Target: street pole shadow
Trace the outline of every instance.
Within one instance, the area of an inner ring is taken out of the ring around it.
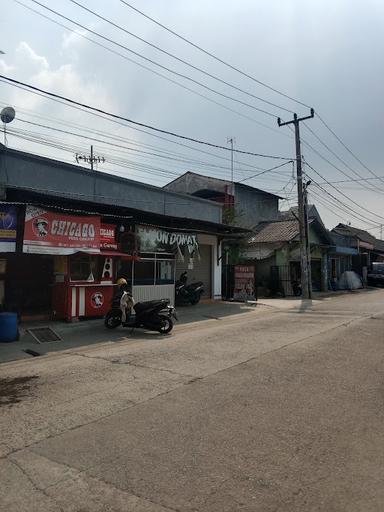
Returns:
[[[300,305],[298,309],[299,314],[300,313],[304,313],[308,311],[311,311],[313,307],[313,303],[312,299],[301,299]]]

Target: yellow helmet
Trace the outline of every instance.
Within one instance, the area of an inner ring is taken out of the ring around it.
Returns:
[[[121,277],[121,278],[118,279],[116,284],[120,286],[125,285],[127,285],[128,284],[126,279]]]

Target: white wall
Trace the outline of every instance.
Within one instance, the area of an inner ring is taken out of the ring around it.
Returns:
[[[222,299],[221,291],[222,275],[221,242],[218,246],[218,240],[217,236],[202,234],[198,234],[198,240],[199,244],[212,245],[212,266],[211,271],[212,281],[212,294],[214,299]]]

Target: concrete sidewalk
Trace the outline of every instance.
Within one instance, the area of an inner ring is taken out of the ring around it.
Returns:
[[[107,330],[104,326],[104,319],[92,319],[73,323],[57,322],[45,322],[25,323],[20,325],[20,340],[12,343],[0,343],[0,363],[34,357],[24,351],[29,350],[36,352],[40,355],[71,349],[84,346],[111,342],[116,343],[146,337],[152,340],[154,336],[161,339],[165,336],[140,329],[133,332],[128,328],[119,327],[115,330]],[[175,330],[179,331],[182,328],[197,322],[217,321],[230,316],[247,314],[267,308],[261,305],[256,307],[241,303],[219,301],[214,303],[206,304],[199,304],[195,306],[178,307],[177,312],[178,320],[175,324]],[[62,340],[58,342],[38,343],[26,330],[33,327],[51,327],[53,331],[59,335]]]
[[[161,340],[163,335],[138,329],[131,333],[130,329],[120,327],[113,331],[105,329],[103,319],[92,319],[73,323],[55,322],[24,324],[20,325],[20,340],[12,343],[0,343],[0,363],[33,357],[33,355],[26,353],[25,350],[31,350],[39,355],[43,355],[54,352],[65,351],[85,346],[106,343],[115,343],[146,339],[151,340],[155,337]],[[300,312],[310,311],[317,304],[341,295],[349,294],[353,295],[365,293],[376,289],[360,289],[362,290],[331,292],[315,292],[313,301],[305,301],[298,297],[274,298],[259,298],[256,306],[243,303],[221,301],[177,308],[178,320],[175,324],[174,332],[191,328],[193,324],[199,323],[220,321],[231,316],[244,315],[253,315],[265,314],[272,311],[279,312],[290,310]],[[50,326],[60,337],[62,341],[39,344],[26,330],[31,327],[45,327]]]

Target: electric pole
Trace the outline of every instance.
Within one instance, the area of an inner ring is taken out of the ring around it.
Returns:
[[[300,122],[314,117],[314,110],[312,107],[310,116],[298,118],[297,114],[294,114],[294,119],[283,123],[279,117],[278,122],[279,127],[287,125],[293,124],[295,129],[296,159],[297,183],[298,196],[299,224],[300,248],[301,273],[302,289],[302,295],[304,299],[312,299],[312,290],[310,274],[310,254],[308,250],[309,245],[308,236],[308,223],[306,216],[305,200],[303,187],[302,162],[299,124]]]
[[[235,139],[232,137],[227,139],[227,143],[231,144],[231,182],[233,187],[234,181],[234,153],[233,151],[234,147],[234,143]]]
[[[100,156],[95,156],[93,150],[93,145],[91,145],[90,150],[90,155],[80,154],[76,153],[75,158],[76,162],[79,163],[84,162],[90,164],[92,172],[94,169],[94,164],[97,163],[103,163],[105,162],[105,158]]]

